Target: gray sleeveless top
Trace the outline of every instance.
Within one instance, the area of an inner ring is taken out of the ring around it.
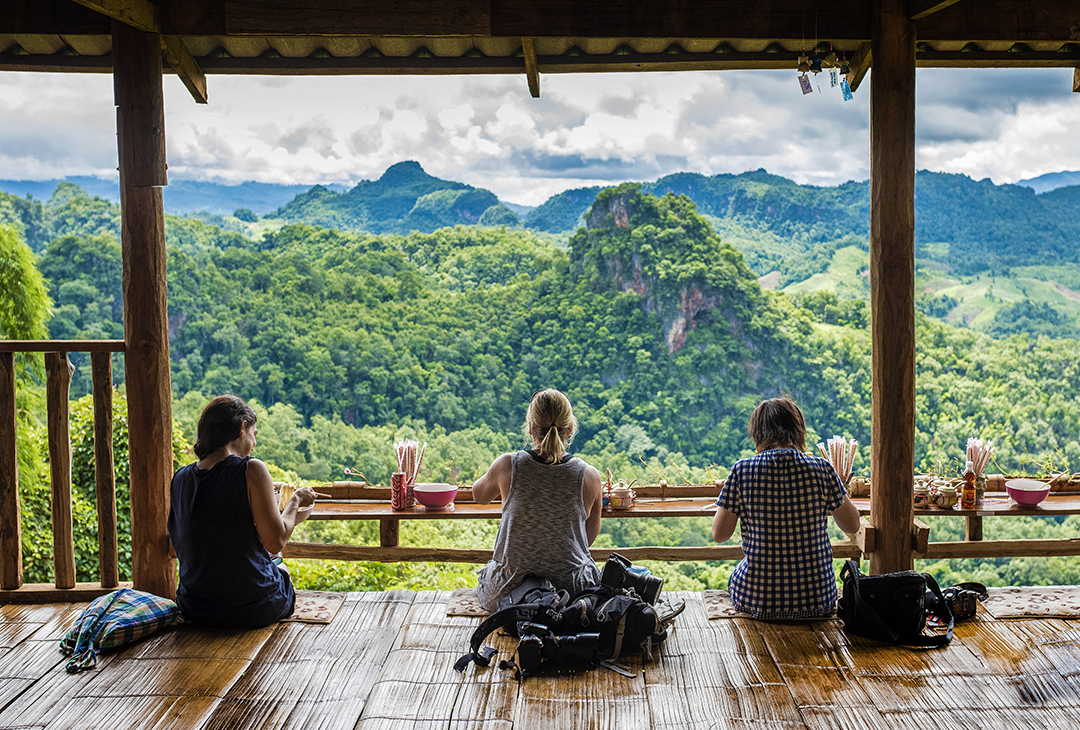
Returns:
[[[585,589],[599,584],[600,572],[589,553],[585,524],[587,516],[582,498],[583,480],[587,465],[576,457],[557,464],[544,464],[522,450],[512,455],[512,471],[510,489],[504,505],[492,560],[479,573],[478,599],[485,610],[494,611],[499,599],[518,586],[526,575],[533,574],[550,579],[557,588],[566,590],[573,596]]]

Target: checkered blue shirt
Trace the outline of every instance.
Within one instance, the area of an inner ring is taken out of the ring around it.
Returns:
[[[739,610],[761,619],[797,618],[828,615],[834,612],[837,594],[827,522],[831,513],[842,505],[845,491],[833,467],[826,460],[792,449],[775,449],[738,461],[733,467],[716,503],[739,517],[744,558],[736,568],[728,582],[732,603]]]

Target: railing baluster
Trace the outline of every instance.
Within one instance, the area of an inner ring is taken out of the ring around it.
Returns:
[[[45,352],[47,409],[52,503],[53,553],[55,584],[58,589],[75,588],[76,577],[75,570],[71,486],[72,456],[69,423],[69,399],[70,385],[73,369],[65,352]]]
[[[0,589],[13,590],[21,587],[23,573],[21,543],[21,527],[18,485],[18,471],[16,437],[17,418],[15,392],[14,354],[10,352],[0,352]]]
[[[103,588],[114,588],[119,584],[118,559],[117,518],[113,447],[113,393],[111,352],[92,352],[91,357],[93,389],[95,474],[98,523],[100,580]]]

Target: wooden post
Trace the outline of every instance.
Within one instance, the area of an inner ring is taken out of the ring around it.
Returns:
[[[72,459],[69,422],[69,398],[71,377],[74,369],[64,352],[45,352],[48,437],[51,485],[54,578],[56,587],[60,589],[74,588],[76,581],[74,551],[71,485]]]
[[[380,519],[380,547],[395,547],[399,545],[399,531],[400,521],[397,519]]]
[[[14,353],[0,351],[0,590],[15,590],[22,586],[21,524],[18,487],[17,428]]]
[[[975,542],[983,540],[983,517],[976,515],[967,515],[965,518],[965,541],[973,541]]]
[[[143,32],[115,21],[111,30],[120,171],[125,345],[125,377],[128,403],[130,476],[132,523],[132,577],[135,588],[170,598],[175,595],[176,579],[174,562],[170,559],[167,521],[169,486],[172,474],[170,370],[166,299],[166,258],[161,186],[166,184],[161,49],[160,35]]]
[[[99,548],[99,573],[102,587],[114,588],[119,584],[117,522],[113,444],[113,394],[111,352],[92,352],[91,356],[94,410],[94,438],[96,494]]]
[[[907,0],[874,0],[872,9],[871,34],[873,69],[871,76],[870,269],[871,297],[872,377],[871,521],[876,528],[876,549],[870,556],[870,573],[877,574],[910,569],[913,563],[912,545],[915,396],[914,223],[915,127],[915,26],[907,18]]]

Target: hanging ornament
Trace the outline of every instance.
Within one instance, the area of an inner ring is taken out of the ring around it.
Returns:
[[[853,94],[848,80],[846,77],[841,81],[840,85],[844,101],[851,101],[853,98]]]
[[[809,66],[809,70],[814,74],[818,74],[822,72],[822,58],[816,54],[811,58]]]
[[[838,84],[838,70],[835,66],[829,69],[830,87],[835,88]]]
[[[813,91],[810,79],[805,73],[799,74],[799,81],[802,92],[804,95],[809,94]]]
[[[797,69],[799,72],[804,74],[810,71],[810,67],[809,60],[806,54],[804,53],[799,56]]]

